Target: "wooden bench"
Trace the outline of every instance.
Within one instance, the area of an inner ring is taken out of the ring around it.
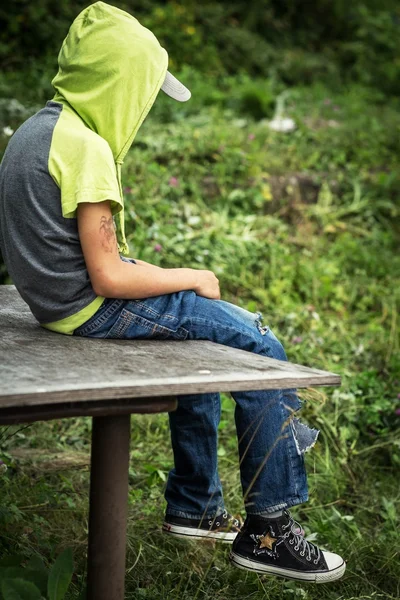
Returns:
[[[155,413],[175,410],[177,402],[176,396],[193,393],[340,385],[340,377],[332,373],[266,358],[256,354],[205,341],[168,341],[146,340],[135,341],[87,339],[56,334],[40,328],[14,286],[0,286],[0,424],[11,424],[81,416],[93,416],[91,457],[89,534],[88,547],[88,600],[122,600],[124,596],[130,421],[130,413]]]

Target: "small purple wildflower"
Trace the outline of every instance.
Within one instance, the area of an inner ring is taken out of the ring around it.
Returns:
[[[291,339],[293,340],[291,340],[293,344],[298,344],[302,343],[303,339],[301,336],[296,336]]]
[[[132,193],[132,188],[127,186],[128,187],[124,187],[124,193],[128,194]]]
[[[162,250],[162,246],[161,245],[157,243],[158,244],[155,244],[154,248],[153,248],[155,252],[160,252]]]
[[[253,140],[255,139],[255,135],[254,133],[250,133],[248,136],[248,140],[252,141]]]
[[[400,392],[397,397],[399,400],[400,398]]]
[[[398,416],[400,416],[400,408],[398,408],[395,410],[395,414]]]
[[[335,105],[331,108],[333,108],[333,111],[337,112],[340,111],[340,107],[337,105]]]
[[[172,176],[169,180],[169,185],[172,187],[177,187],[179,183],[178,179],[176,177]]]
[[[329,105],[333,102],[332,101],[330,98],[325,98],[323,102],[323,104],[328,106]]]

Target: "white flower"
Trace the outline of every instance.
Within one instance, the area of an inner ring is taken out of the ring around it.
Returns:
[[[274,131],[281,132],[291,132],[296,129],[296,125],[293,119],[287,117],[285,118],[278,117],[268,122],[268,127]]]
[[[7,126],[3,128],[3,134],[8,137],[10,137],[14,132],[14,131],[11,127]]]

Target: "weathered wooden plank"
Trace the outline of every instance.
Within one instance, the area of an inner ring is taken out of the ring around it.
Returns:
[[[13,286],[0,286],[0,407],[53,404],[66,402],[93,401],[128,398],[152,397],[207,392],[306,387],[314,385],[340,385],[340,377],[332,373],[263,357],[256,354],[205,341],[113,340],[86,339],[52,333],[40,327]]]
[[[55,404],[34,405],[21,405],[19,402],[17,406],[5,407],[0,407],[0,425],[24,423],[82,416],[90,417],[120,415],[129,414],[149,414],[176,410],[177,405],[177,401],[176,397],[148,397],[129,399],[118,399],[98,401],[91,401],[67,402]]]

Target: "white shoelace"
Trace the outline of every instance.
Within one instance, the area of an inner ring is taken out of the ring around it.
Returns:
[[[297,532],[302,531],[301,525],[291,517],[289,513],[285,513],[289,516],[289,522],[287,525],[283,525],[282,528],[286,530],[289,526],[291,530],[284,534],[285,538],[289,537],[291,532],[294,537],[294,541],[289,541],[290,545],[295,543],[294,550],[296,551],[300,550],[300,555],[305,557],[306,550],[308,553],[306,559],[310,562],[312,558],[311,554],[313,554],[317,557],[313,560],[314,565],[319,562],[321,555],[320,549],[316,546],[310,542],[309,542],[301,535]]]

